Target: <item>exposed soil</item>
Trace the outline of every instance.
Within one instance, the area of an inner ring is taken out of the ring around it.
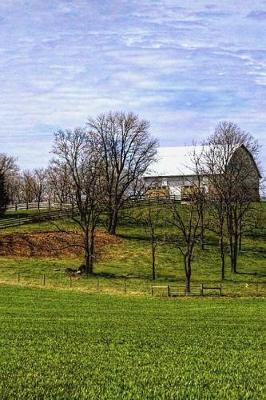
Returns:
[[[45,232],[23,233],[4,234],[0,236],[0,256],[38,257],[55,257],[59,258],[68,257],[75,257],[83,255],[82,242],[82,236],[79,232]],[[121,241],[116,237],[101,231],[96,232],[96,242],[95,246],[96,250],[96,255],[100,256],[106,246],[119,243]]]

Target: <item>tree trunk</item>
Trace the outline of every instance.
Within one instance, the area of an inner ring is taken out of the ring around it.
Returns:
[[[205,250],[205,235],[204,218],[204,213],[202,209],[200,212],[200,237],[201,249],[204,250]]]
[[[114,235],[116,234],[116,230],[118,221],[118,211],[117,209],[114,209],[110,212],[109,216],[108,229],[108,233]]]
[[[225,257],[224,240],[224,221],[222,217],[220,220],[220,248],[221,266],[221,279],[224,280],[225,278]]]
[[[186,294],[190,294],[191,290],[190,286],[191,274],[191,256],[189,255],[185,255],[184,258],[184,265],[185,269],[186,283],[185,281],[186,285],[185,292]]]
[[[238,249],[240,253],[242,249],[242,221],[240,221],[239,226],[239,244]]]
[[[221,279],[224,280],[225,278],[225,259],[224,244],[224,240],[223,235],[220,240],[220,248],[221,264]]]
[[[156,244],[152,241],[151,245],[151,249],[152,265],[152,279],[153,281],[156,280]]]
[[[233,220],[232,211],[230,210],[227,216],[227,224],[228,232],[229,244],[230,252],[231,268],[231,272],[234,273],[235,271],[235,257],[234,252],[235,254],[234,237]]]
[[[232,262],[233,260],[232,267],[232,272],[237,274],[238,251],[239,253],[239,232],[240,230],[239,225],[239,221],[238,217],[237,212],[238,211],[234,210],[233,217],[233,233],[232,237],[233,241],[233,257]]]
[[[87,252],[85,252],[85,257],[84,261],[85,273],[87,275],[89,275],[93,273],[93,267],[91,257],[89,253]]]
[[[90,235],[90,248],[91,264],[91,273],[93,273],[93,267],[95,259],[95,253],[94,255],[95,249],[95,229],[94,226],[91,230]]]
[[[91,251],[91,245],[89,233],[88,231],[85,232],[84,243],[84,251],[85,255],[84,260],[85,274],[88,275],[93,273],[93,261]]]
[[[233,273],[237,273],[237,266],[238,256],[239,242],[239,238],[237,233],[236,232],[234,236],[233,251],[233,265],[232,271]]]

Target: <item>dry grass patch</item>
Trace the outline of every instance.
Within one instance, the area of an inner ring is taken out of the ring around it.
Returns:
[[[81,256],[83,252],[82,247],[82,236],[80,232],[74,231],[62,232],[46,231],[48,232],[38,231],[40,232],[22,233],[17,232],[8,234],[4,234],[0,236],[0,256],[32,257],[55,257],[60,258]],[[118,244],[121,240],[103,231],[98,231],[96,234],[96,255],[98,256],[102,254],[104,248],[113,244]]]

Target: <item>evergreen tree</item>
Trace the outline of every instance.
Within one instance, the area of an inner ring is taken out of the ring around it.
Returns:
[[[5,180],[4,174],[0,174],[0,216],[4,214],[6,210],[7,204],[8,206],[9,199],[8,194],[6,189]]]

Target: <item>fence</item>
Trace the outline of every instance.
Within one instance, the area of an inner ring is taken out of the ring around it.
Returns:
[[[6,228],[13,227],[30,223],[35,223],[62,218],[78,213],[77,208],[70,204],[51,203],[45,202],[39,203],[35,203],[26,204],[26,203],[11,205],[7,207],[7,212],[14,212],[14,214],[7,214],[2,218],[0,220],[0,230]],[[139,207],[143,206],[144,207],[152,201],[157,204],[165,204],[171,201],[181,201],[175,196],[170,196],[166,198],[157,198],[147,199],[147,197],[132,197],[125,202],[124,209],[138,206]],[[29,214],[22,214],[18,211],[27,211],[29,210],[36,210],[40,211],[35,213]]]
[[[29,203],[25,203],[11,204],[7,206],[7,211],[17,211],[32,210],[37,209],[35,210],[41,209],[39,210],[47,209],[45,210],[56,209],[60,209],[71,208],[71,204],[66,204],[51,202],[42,202],[38,203],[36,202],[33,202]]]
[[[4,229],[6,228],[18,226],[31,223],[36,223],[63,218],[65,218],[77,213],[77,212],[78,211],[67,208],[68,209],[44,211],[34,214],[25,214],[27,215],[19,214],[15,215],[11,217],[9,216],[10,217],[5,216],[5,217],[0,219],[0,229]]]
[[[123,207],[124,209],[133,208],[137,206],[140,207],[145,207],[148,205],[152,204],[152,203],[160,205],[167,204],[174,202],[176,202],[180,203],[181,201],[180,196],[173,195],[165,196],[152,196],[150,197],[146,195],[147,196],[132,196],[127,199],[124,203]]]
[[[185,290],[185,285],[181,283],[156,281],[154,284],[152,281],[139,278],[123,277],[116,278],[103,276],[99,274],[87,277],[75,275],[67,275],[64,269],[54,269],[56,270],[45,272],[38,272],[34,273],[20,270],[14,271],[4,274],[0,274],[0,283],[32,287],[37,287],[70,290],[83,291],[89,293],[124,294],[153,296],[163,298],[174,298],[187,296],[196,297],[208,296],[239,297],[266,297],[266,282],[251,282],[247,283],[243,282],[238,283],[234,282],[222,284],[216,283],[193,283],[191,286],[191,293],[188,295]]]

